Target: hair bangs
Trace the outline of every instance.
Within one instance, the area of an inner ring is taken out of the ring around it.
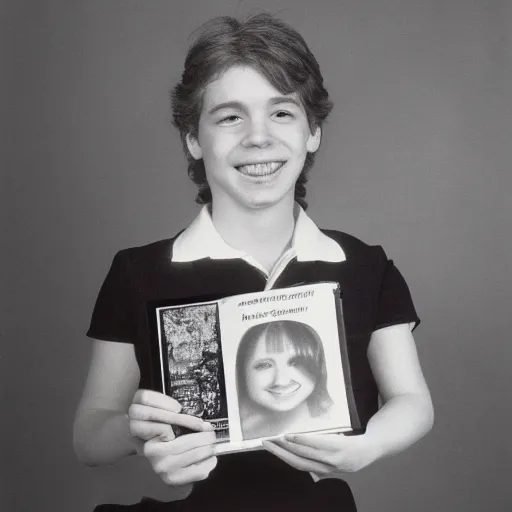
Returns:
[[[313,337],[311,333],[306,331],[301,324],[287,321],[269,323],[261,337],[264,338],[266,350],[270,352],[287,352],[292,356],[300,359],[307,365],[311,364],[315,366],[319,363],[321,358],[320,347],[317,340]]]

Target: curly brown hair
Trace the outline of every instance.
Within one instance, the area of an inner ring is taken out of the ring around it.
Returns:
[[[178,128],[188,162],[188,174],[199,190],[195,201],[200,204],[211,203],[212,197],[207,180],[203,161],[194,159],[187,147],[186,138],[187,134],[197,137],[199,118],[201,111],[203,93],[208,84],[230,68],[237,65],[249,66],[260,72],[282,95],[297,92],[304,106],[311,130],[322,125],[330,112],[333,105],[323,84],[323,78],[317,61],[300,34],[287,24],[267,13],[252,16],[243,21],[230,17],[217,17],[200,27],[198,37],[187,53],[181,81],[174,87],[171,93],[173,124]],[[314,153],[308,153],[301,173],[295,185],[295,199],[303,208],[307,208],[305,184],[314,161]]]

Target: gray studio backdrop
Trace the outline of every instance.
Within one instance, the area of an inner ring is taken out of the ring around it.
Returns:
[[[214,15],[251,13],[263,8],[275,12],[302,32],[321,64],[327,85],[336,103],[308,189],[311,216],[323,227],[348,231],[371,243],[382,244],[407,278],[423,323],[415,335],[435,403],[438,421],[432,434],[409,451],[349,477],[362,512],[508,511],[512,500],[509,481],[511,464],[509,368],[511,364],[510,335],[511,188],[510,171],[511,14],[509,2],[483,0],[207,1],[42,1],[5,3],[8,79],[6,139],[9,144],[7,173],[2,188],[5,230],[2,239],[3,316],[2,327],[2,445],[0,498],[3,511],[89,512],[101,500],[137,501],[142,493],[163,497],[169,493],[142,460],[128,460],[110,468],[82,468],[74,458],[71,445],[71,422],[88,366],[91,345],[84,335],[98,289],[117,249],[171,236],[195,216],[194,189],[188,180],[178,137],[169,122],[168,90],[179,78],[191,31]]]

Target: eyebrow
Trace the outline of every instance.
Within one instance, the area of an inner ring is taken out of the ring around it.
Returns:
[[[227,101],[214,106],[208,112],[209,115],[212,115],[221,110],[226,109],[233,109],[241,111],[246,109],[243,103],[238,101]],[[302,108],[300,101],[292,97],[288,96],[277,96],[272,98],[267,102],[273,105],[277,105],[287,103],[293,104],[299,108]]]
[[[295,105],[300,108],[302,108],[302,105],[300,101],[292,97],[288,96],[277,96],[279,97],[274,97],[269,100],[272,105],[276,105],[286,103],[290,103]]]
[[[261,364],[270,364],[272,365],[276,362],[271,358],[264,358],[260,359],[257,359],[253,361],[248,366],[253,368]]]
[[[243,107],[244,108],[242,103],[237,101],[231,101],[227,102],[224,102],[214,106],[208,112],[209,115],[211,115],[219,111],[219,110],[228,109],[243,110]]]

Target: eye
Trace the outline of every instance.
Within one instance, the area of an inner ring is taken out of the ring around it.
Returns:
[[[284,110],[280,110],[276,112],[273,115],[279,119],[290,119],[294,117],[292,113],[288,111]]]
[[[272,367],[271,363],[267,362],[260,362],[255,364],[254,363],[253,369],[257,371],[267,370],[272,368]]]
[[[296,357],[292,357],[288,362],[288,366],[295,367],[304,367],[305,361],[303,357],[297,356]]]
[[[217,124],[226,125],[230,125],[237,124],[241,119],[238,115],[232,114],[227,116],[226,116],[219,120]]]

